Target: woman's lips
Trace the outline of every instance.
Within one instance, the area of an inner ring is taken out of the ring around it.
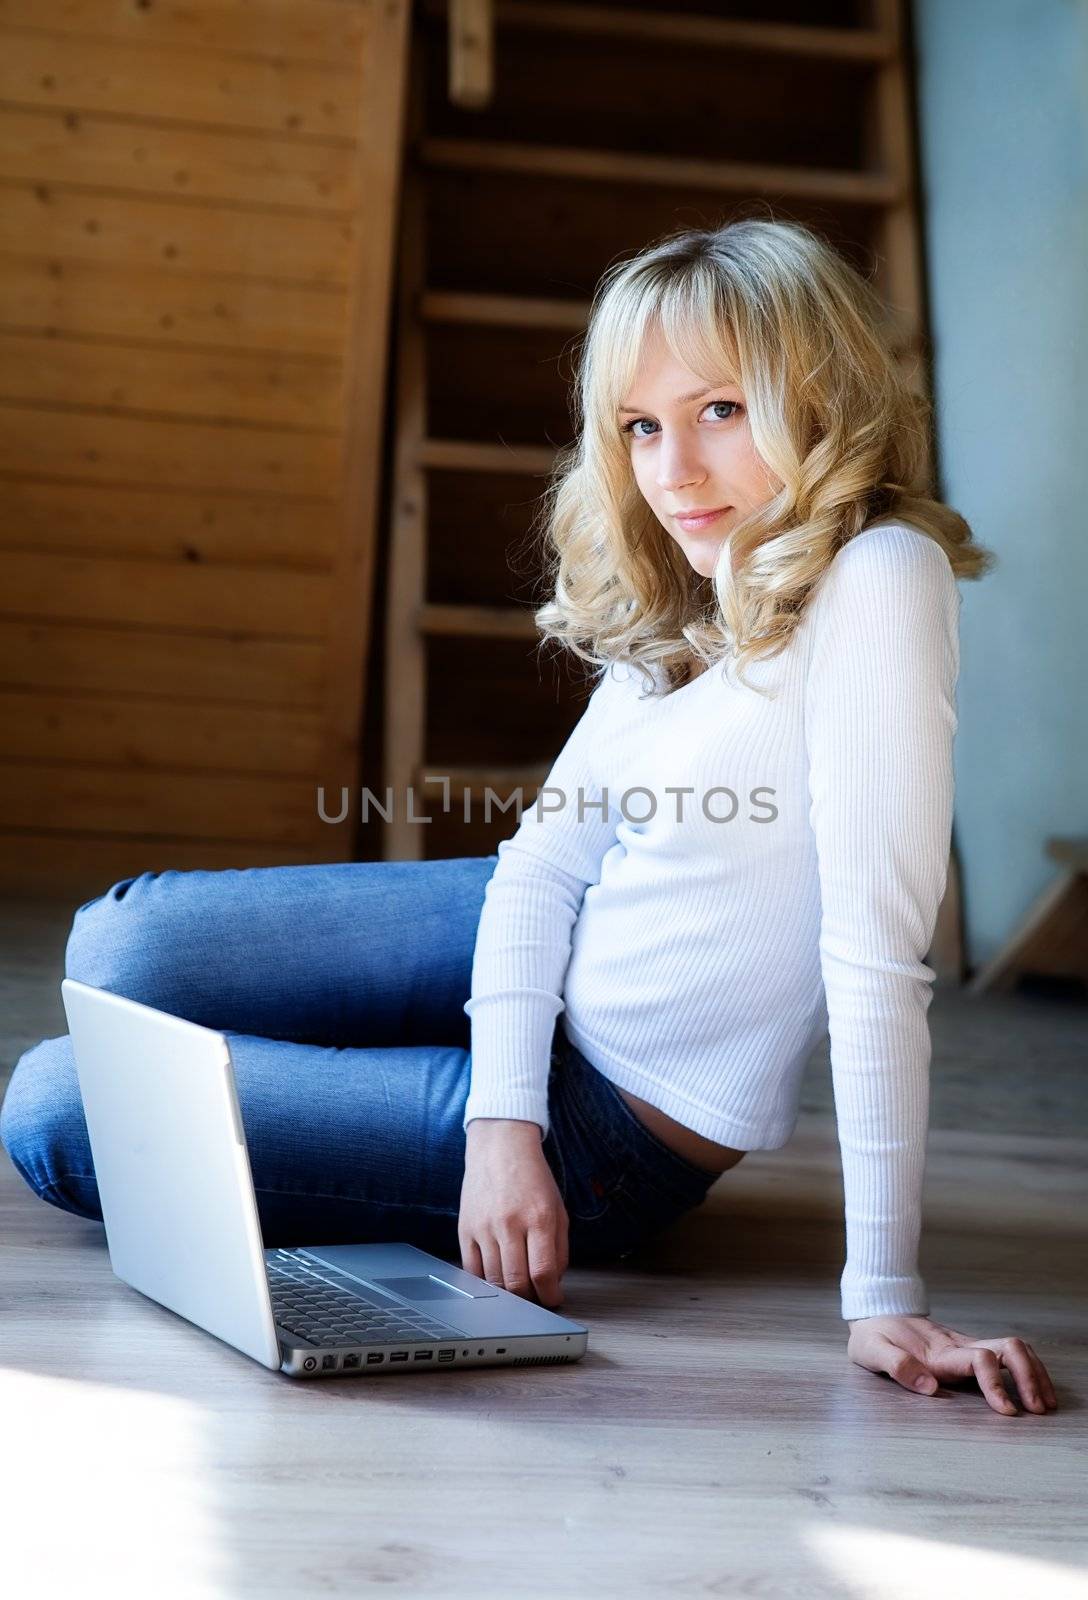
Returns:
[[[708,526],[727,511],[730,507],[724,507],[694,516],[678,514],[675,519],[685,531],[698,531]]]

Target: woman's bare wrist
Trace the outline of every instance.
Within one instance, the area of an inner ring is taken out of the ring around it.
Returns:
[[[523,1141],[532,1145],[539,1145],[543,1139],[543,1131],[538,1123],[529,1120],[480,1117],[471,1119],[466,1130],[466,1139],[469,1144],[498,1140],[502,1142]]]

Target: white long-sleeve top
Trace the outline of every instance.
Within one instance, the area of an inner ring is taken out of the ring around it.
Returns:
[[[917,1261],[929,1102],[931,968],[926,965],[950,858],[960,595],[947,555],[931,537],[900,521],[868,527],[839,551],[812,591],[787,650],[746,670],[773,698],[748,689],[720,662],[662,699],[646,696],[638,670],[615,661],[607,667],[537,797],[499,853],[480,916],[471,980],[471,1080],[464,1116],[529,1119],[548,1132],[547,1082],[556,1017],[581,1053],[607,1078],[716,1142],[745,1150],[781,1148],[796,1127],[802,1071],[815,1044],[828,1031],[845,1200],[846,1260],[840,1283],[843,1318],[929,1312]]]

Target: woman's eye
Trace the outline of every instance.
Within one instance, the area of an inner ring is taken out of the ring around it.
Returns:
[[[740,403],[731,401],[719,401],[710,403],[703,409],[720,413],[712,420],[721,421],[729,421],[741,408]],[[623,425],[623,432],[636,438],[645,439],[652,435],[640,431],[642,424],[648,424],[652,427],[657,425],[650,423],[650,419],[643,417],[638,417]]]

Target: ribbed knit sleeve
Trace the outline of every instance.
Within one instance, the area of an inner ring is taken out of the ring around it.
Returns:
[[[470,998],[463,1006],[471,1021],[470,1089],[462,1125],[480,1116],[538,1122],[544,1138],[549,1128],[547,1089],[555,1021],[563,1007],[562,988],[571,953],[572,934],[587,886],[598,879],[602,859],[615,837],[616,815],[604,816],[604,802],[590,762],[594,739],[616,683],[607,668],[533,803],[525,808],[517,832],[498,846],[498,863],[486,888],[474,953]]]
[[[805,688],[805,734],[809,764],[810,819],[816,842],[821,902],[820,960],[828,1014],[832,1072],[845,1197],[846,1261],[840,1284],[843,1319],[928,1312],[928,1298],[917,1264],[928,1121],[931,1045],[927,1016],[935,973],[925,964],[947,878],[953,807],[953,764],[960,596],[948,558],[933,540],[913,529],[895,525],[874,528],[838,552],[812,599],[812,651]]]

